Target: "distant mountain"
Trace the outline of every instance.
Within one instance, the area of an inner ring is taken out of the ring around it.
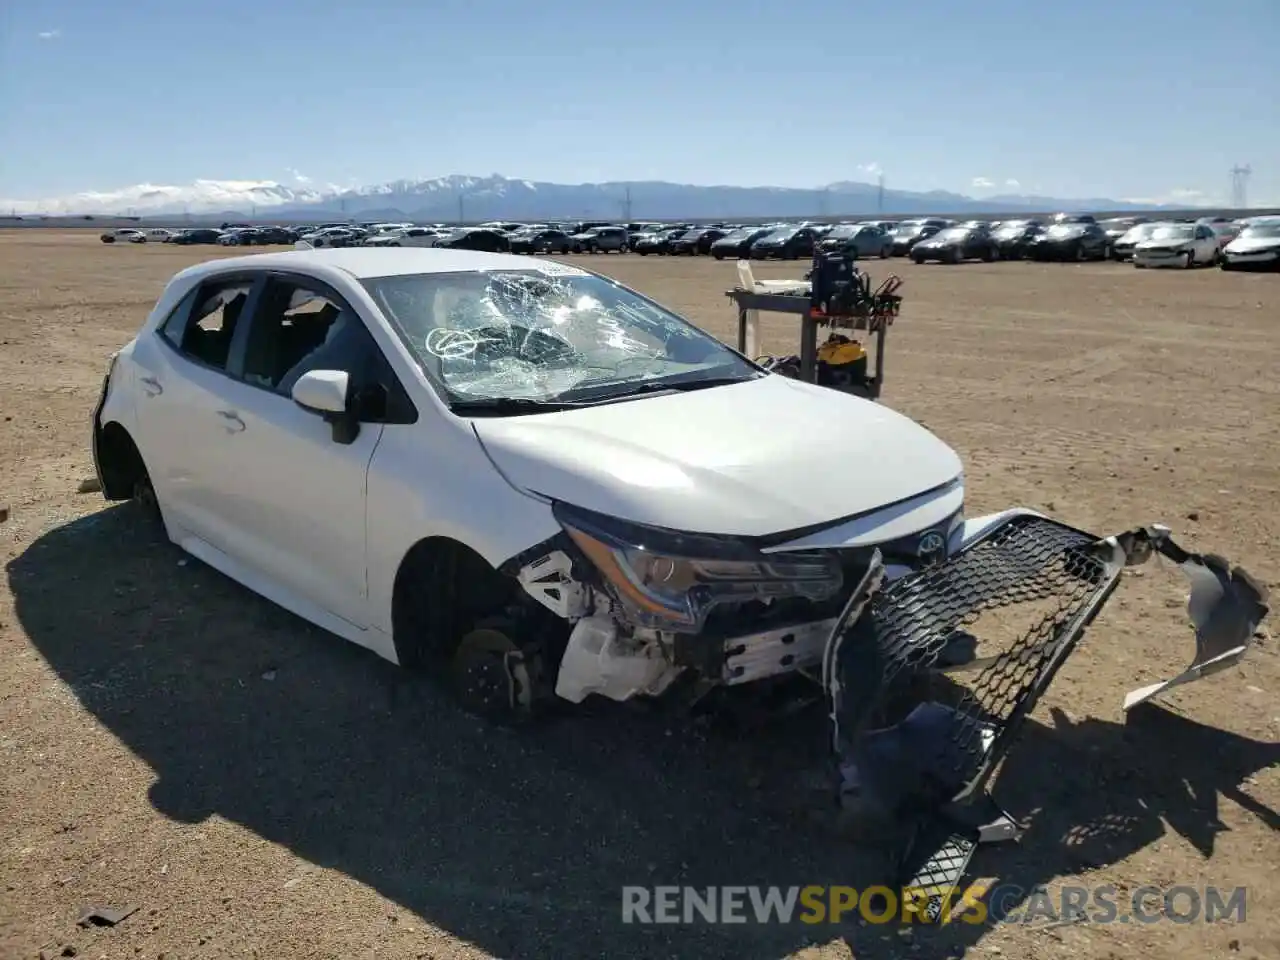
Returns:
[[[88,192],[45,200],[20,201],[0,200],[0,212],[24,215],[165,215],[225,212],[229,215],[316,219],[320,218],[405,219],[428,221],[541,220],[555,218],[603,219],[609,220],[826,217],[932,213],[1172,209],[1165,207],[1097,198],[1082,200],[1016,195],[976,198],[945,191],[880,190],[877,185],[847,180],[812,189],[771,187],[705,186],[656,181],[560,184],[508,178],[495,174],[485,177],[458,175],[422,180],[401,180],[359,188],[288,186],[272,181],[198,181],[188,186],[141,185],[108,192]]]

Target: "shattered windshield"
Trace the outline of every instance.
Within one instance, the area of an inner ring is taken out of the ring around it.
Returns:
[[[760,376],[759,369],[680,317],[610,280],[571,267],[548,263],[530,269],[408,275],[366,279],[362,282],[404,344],[452,405],[474,401],[593,402],[664,388],[689,389]]]

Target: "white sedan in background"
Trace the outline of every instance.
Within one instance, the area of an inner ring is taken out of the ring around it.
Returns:
[[[1219,260],[1220,240],[1210,226],[1200,223],[1169,222],[1156,225],[1144,240],[1136,244],[1133,250],[1133,261],[1136,268],[1158,267],[1176,267],[1189,268],[1199,265],[1216,264]]]
[[[106,499],[139,501],[183,550],[300,616],[397,663],[448,678],[464,703],[481,713],[523,717],[548,699],[656,697],[684,676],[694,692],[786,676],[832,698],[833,744],[878,702],[881,675],[857,659],[876,650],[911,674],[969,668],[995,724],[1018,725],[1130,566],[1160,552],[1189,572],[1196,595],[1197,669],[1220,668],[1242,656],[1266,607],[1258,588],[1244,573],[1179,549],[1163,528],[1147,527],[1104,539],[1022,508],[966,519],[963,469],[957,453],[927,429],[878,403],[764,370],[674,313],[610,279],[553,261],[453,249],[310,249],[216,260],[183,270],[171,280],[135,338],[112,357],[93,416],[93,458]],[[1059,600],[1050,616],[1036,611],[1008,657],[979,658],[971,628],[981,610],[1022,599]],[[839,421],[843,429],[813,438],[802,427]],[[1131,693],[1128,707],[1168,688],[1165,682]],[[1223,596],[1235,605],[1235,619],[1219,613]]]
[[[1248,267],[1280,269],[1280,217],[1259,217],[1251,220],[1238,235],[1223,248],[1221,265],[1224,270],[1239,269]]]

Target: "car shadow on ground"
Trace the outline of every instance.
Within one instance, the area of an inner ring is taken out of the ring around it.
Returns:
[[[162,542],[129,506],[120,505],[49,531],[6,567],[20,622],[36,647],[92,714],[156,773],[149,800],[166,817],[193,824],[216,813],[316,864],[345,873],[441,928],[498,956],[774,957],[844,936],[861,959],[902,955],[903,940],[887,926],[856,923],[852,914],[840,925],[635,925],[622,923],[622,886],[849,885],[861,889],[891,880],[884,857],[833,838],[822,786],[824,730],[815,710],[762,724],[698,720],[671,709],[595,706],[531,730],[505,731],[467,717],[426,683],[287,614]],[[1221,790],[1275,826],[1280,818],[1239,791],[1245,777],[1280,760],[1280,747],[1224,733],[1156,709],[1125,726],[1094,720],[1051,728],[1032,723],[1000,778],[1000,798],[1016,817],[1037,811],[1023,844],[979,853],[979,871],[1025,888],[1127,856],[1172,826],[1208,855],[1218,830],[1217,795]],[[928,956],[960,956],[990,928],[989,923],[916,931],[912,947]]]

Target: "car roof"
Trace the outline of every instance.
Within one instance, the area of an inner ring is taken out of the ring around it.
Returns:
[[[242,270],[286,270],[306,273],[339,270],[357,279],[420,274],[498,270],[529,270],[551,265],[562,271],[585,272],[565,265],[526,256],[440,248],[357,248],[325,248],[258,254],[210,260],[181,271],[179,277],[196,279],[211,275]]]

